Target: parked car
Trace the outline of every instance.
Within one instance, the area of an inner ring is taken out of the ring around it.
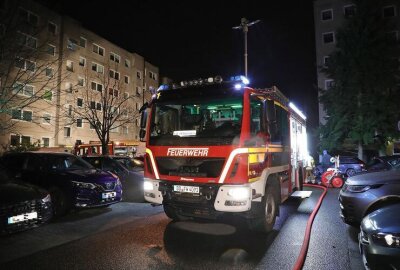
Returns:
[[[340,173],[349,177],[361,172],[365,171],[366,164],[361,160],[356,157],[350,156],[340,156],[339,154],[339,169]],[[317,164],[314,170],[314,174],[318,177],[321,176],[324,172],[323,168],[321,164]],[[334,163],[332,163],[330,167],[330,168],[334,168]]]
[[[359,242],[360,250],[363,260],[364,265],[366,269],[400,269],[400,214],[400,203],[399,203],[381,208],[369,214],[362,220],[359,235]]]
[[[95,167],[104,171],[112,172],[118,176],[121,181],[124,192],[123,195],[123,199],[129,201],[141,202],[144,201],[143,178],[143,173],[133,170],[131,170],[124,166],[120,159],[124,158],[119,156],[105,155],[100,156],[90,156],[82,157],[83,159]]]
[[[50,192],[53,203],[54,215],[58,217],[63,215],[69,210],[74,207],[83,208],[103,206],[107,206],[120,201],[122,197],[122,186],[117,176],[111,173],[105,172],[98,170],[81,158],[68,153],[23,152],[25,153],[11,153],[3,155],[2,160],[7,169],[11,171],[14,177],[20,180],[34,184],[46,189]]]
[[[8,176],[4,168],[0,166],[0,234],[2,235],[30,229],[38,226],[49,221],[52,216],[52,211],[51,198],[49,192],[34,185],[18,181],[16,181]]]
[[[374,172],[367,173],[356,175],[347,179],[340,192],[338,198],[340,203],[341,215],[344,222],[351,225],[358,225],[366,215],[386,205],[392,204],[400,201],[400,169],[394,169],[394,170]]]
[[[376,157],[372,158],[370,162],[366,165],[366,170],[370,172],[375,171],[390,170],[396,168],[400,166],[400,156],[394,155],[392,156],[384,156]]]

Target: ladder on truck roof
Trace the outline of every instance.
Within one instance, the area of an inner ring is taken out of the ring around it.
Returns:
[[[284,106],[288,106],[289,102],[288,98],[275,86],[270,87],[272,88],[258,89],[254,89],[257,91],[261,93],[266,95],[272,99],[277,101],[284,105]]]

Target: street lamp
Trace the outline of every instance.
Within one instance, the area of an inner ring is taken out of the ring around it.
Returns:
[[[248,28],[253,25],[261,21],[259,20],[258,20],[250,22],[245,18],[241,18],[241,24],[238,26],[232,27],[232,29],[242,29],[244,34],[244,55],[245,73],[246,78],[248,74],[247,69],[247,36]]]

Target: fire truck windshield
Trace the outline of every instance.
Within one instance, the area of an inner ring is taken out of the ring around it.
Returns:
[[[240,136],[242,111],[243,104],[241,95],[232,96],[210,97],[203,95],[201,97],[176,99],[173,101],[163,100],[154,104],[150,128],[150,145],[222,145],[237,144]]]

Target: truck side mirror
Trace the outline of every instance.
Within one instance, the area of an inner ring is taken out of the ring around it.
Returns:
[[[144,129],[140,129],[139,135],[140,141],[143,141],[141,142],[145,141],[146,130]]]
[[[147,123],[147,109],[146,111],[147,106],[147,103],[146,103],[142,106],[141,111],[140,128],[139,137],[141,142],[145,141],[146,130],[145,130]],[[146,108],[142,109],[144,106],[145,104],[146,106]]]

